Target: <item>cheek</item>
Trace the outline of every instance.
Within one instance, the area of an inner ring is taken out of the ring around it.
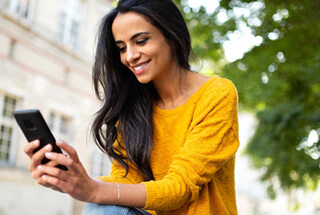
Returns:
[[[160,58],[162,62],[166,64],[171,64],[174,59],[172,51],[173,50],[169,47],[162,49],[161,54],[159,56],[159,60]]]
[[[158,56],[158,58],[161,58],[162,62],[164,59],[166,63],[167,61],[172,59],[173,55],[173,48],[166,42],[162,42],[164,43],[158,43],[156,47],[155,46],[153,51],[152,49],[152,52],[153,54]]]

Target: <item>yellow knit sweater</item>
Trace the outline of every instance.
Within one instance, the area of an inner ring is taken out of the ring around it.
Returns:
[[[237,93],[233,84],[228,80],[213,75],[197,92],[192,95],[186,103],[173,110],[164,110],[154,105],[153,119],[154,123],[154,139],[151,157],[151,167],[156,181],[143,182],[143,177],[134,167],[130,166],[129,174],[123,179],[125,171],[118,163],[114,162],[110,176],[99,177],[107,182],[130,183],[144,183],[147,193],[147,201],[144,209],[151,210],[151,214],[164,215],[222,215],[226,214],[235,215],[237,211],[235,195],[234,174],[235,154],[239,145],[237,110]]]

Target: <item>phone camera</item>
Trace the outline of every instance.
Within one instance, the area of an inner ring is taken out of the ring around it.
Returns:
[[[37,128],[33,122],[29,120],[23,120],[23,122],[26,128],[31,131],[36,130],[37,130]]]

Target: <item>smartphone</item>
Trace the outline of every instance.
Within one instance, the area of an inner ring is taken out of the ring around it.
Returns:
[[[27,140],[29,142],[33,141],[38,139],[40,142],[40,146],[36,148],[33,152],[34,153],[41,149],[43,147],[48,144],[51,144],[53,147],[53,152],[62,153],[62,150],[56,145],[56,141],[46,122],[41,113],[38,109],[26,109],[24,110],[17,110],[13,112],[13,115],[15,119]],[[41,162],[43,164],[48,163],[50,160],[46,158],[43,158]],[[64,170],[68,170],[67,169],[66,167],[62,165],[58,165],[57,167]]]

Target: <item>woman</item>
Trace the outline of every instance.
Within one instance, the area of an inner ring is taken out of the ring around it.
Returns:
[[[182,15],[171,0],[120,0],[117,7],[104,18],[101,26],[93,73],[93,78],[96,94],[103,104],[96,116],[92,129],[98,147],[113,159],[111,175],[92,179],[88,176],[79,159],[75,150],[64,142],[56,143],[68,153],[69,157],[51,152],[51,144],[33,154],[32,150],[39,145],[38,140],[28,145],[24,150],[31,159],[30,171],[39,184],[56,190],[65,192],[74,198],[88,203],[82,214],[237,214],[234,183],[234,170],[235,154],[238,147],[237,94],[231,81],[216,76],[208,77],[190,71],[189,56],[191,47],[190,36]],[[40,161],[44,156],[51,160],[47,165],[40,165]],[[55,167],[57,163],[65,165],[69,171],[63,171]]]

